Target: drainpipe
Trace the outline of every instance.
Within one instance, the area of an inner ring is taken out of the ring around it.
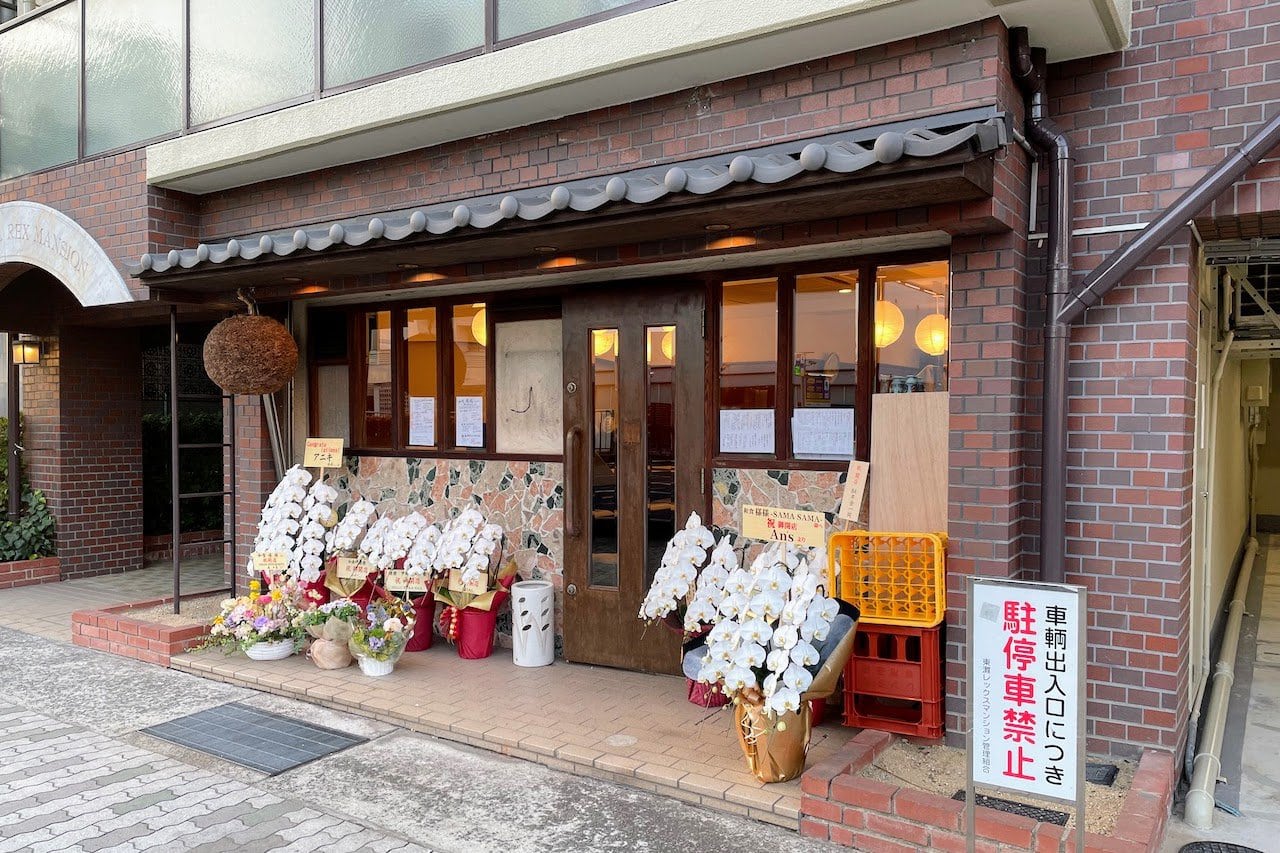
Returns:
[[[1071,291],[1071,218],[1073,202],[1074,159],[1067,138],[1045,112],[1046,55],[1044,49],[1030,47],[1026,28],[1010,29],[1013,78],[1028,100],[1027,136],[1033,144],[1050,155],[1049,166],[1050,195],[1047,228],[1050,258],[1046,282],[1046,307],[1044,333],[1044,363],[1042,419],[1041,580],[1061,583],[1065,579],[1067,436],[1067,369],[1070,323],[1059,319]]]
[[[1258,548],[1257,539],[1250,538],[1241,564],[1228,614],[1221,650],[1215,669],[1208,707],[1205,717],[1205,741],[1195,757],[1191,785],[1185,804],[1185,821],[1194,828],[1203,830],[1211,828],[1215,804],[1214,792],[1221,768],[1220,757],[1230,691],[1234,680],[1234,668],[1245,601]]]

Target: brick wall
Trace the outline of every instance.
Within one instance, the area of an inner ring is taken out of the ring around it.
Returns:
[[[252,549],[262,508],[278,481],[272,461],[264,411],[260,397],[240,395],[234,398],[235,412],[234,451],[235,455],[236,499],[233,509],[237,565],[231,566],[229,550],[226,557],[228,571],[235,573],[237,589],[242,592],[247,589],[248,575],[245,568]],[[224,419],[224,429],[230,429],[230,419]],[[230,478],[230,466],[223,469]]]
[[[141,361],[137,331],[65,327],[58,338],[48,342],[40,365],[23,369],[23,404],[27,427],[27,465],[32,485],[45,491],[57,524],[57,547],[63,579],[124,571],[142,567]]]

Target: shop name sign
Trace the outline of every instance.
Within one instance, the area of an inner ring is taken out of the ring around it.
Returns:
[[[748,505],[744,505],[742,511],[742,534],[749,538],[773,542],[779,542],[800,546],[823,546],[825,542],[825,516],[818,512]]]
[[[968,696],[970,727],[968,743],[969,786],[967,803],[972,804],[975,786],[981,785],[1077,805],[1077,826],[1084,826],[1084,732],[1086,641],[1085,615],[1086,591],[1079,586],[972,578],[968,578]]]
[[[60,236],[50,228],[31,222],[18,222],[5,224],[4,235],[7,241],[25,240],[55,255],[75,276],[85,276],[88,271],[88,262],[72,242]]]
[[[304,467],[313,468],[336,468],[341,466],[344,444],[344,440],[340,438],[308,438],[305,443],[304,460]]]
[[[56,278],[73,293],[81,305],[85,307],[130,302],[134,298],[114,265],[100,245],[72,218],[54,208],[30,201],[0,202],[0,263],[20,262],[41,268]]]

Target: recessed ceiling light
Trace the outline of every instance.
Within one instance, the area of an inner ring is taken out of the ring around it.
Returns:
[[[841,294],[849,294],[853,292],[852,288],[842,288],[837,291]]]
[[[281,280],[285,283],[293,284],[302,282],[302,278],[294,276],[285,277]]]
[[[729,230],[732,226],[722,223],[712,223],[704,226],[704,230],[711,232],[721,232]]]
[[[556,246],[546,245],[534,246],[534,251],[539,254],[553,254],[559,250]]]
[[[415,270],[420,268],[420,265],[415,263],[399,263],[395,266],[402,270]]]

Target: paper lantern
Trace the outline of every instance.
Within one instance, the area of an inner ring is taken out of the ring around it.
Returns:
[[[875,302],[874,317],[874,343],[877,348],[882,348],[891,344],[898,340],[905,327],[905,318],[900,308],[891,302],[882,299]]]
[[[298,362],[297,346],[288,330],[275,319],[259,315],[238,315],[225,319],[216,325],[206,338],[203,350],[205,370],[211,380],[226,392],[234,394],[270,394],[280,390],[293,378]]]
[[[483,347],[487,345],[487,309],[481,306],[474,316],[471,325],[471,330],[474,340]]]
[[[607,329],[592,331],[592,347],[594,355],[598,357],[602,357],[612,353],[616,353],[617,334],[615,330]]]
[[[674,354],[675,346],[673,330],[666,330],[661,339],[660,348],[664,356],[669,360],[674,360]]]
[[[916,327],[914,335],[915,343],[920,350],[931,356],[940,356],[946,352],[948,347],[948,321],[946,316],[939,313],[933,313],[923,318]]]

